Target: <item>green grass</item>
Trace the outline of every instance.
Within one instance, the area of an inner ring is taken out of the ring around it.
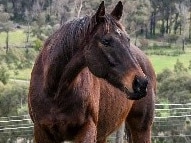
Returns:
[[[9,72],[11,80],[12,79],[25,80],[30,80],[31,74],[32,69],[28,68],[30,69],[25,69],[17,71],[17,74],[14,73],[16,72],[12,70]]]
[[[186,53],[178,56],[174,56],[158,55],[148,55],[148,56],[152,63],[156,72],[157,73],[161,73],[164,69],[168,68],[172,70],[174,69],[174,66],[177,61],[177,59],[184,64],[185,67],[187,68],[191,59],[191,49],[187,47],[191,47],[191,45],[186,45]],[[23,29],[19,29],[21,30],[16,30],[9,33],[9,44],[12,45],[19,47],[24,45],[26,38],[26,34],[25,34]],[[30,78],[31,70],[33,69],[25,69],[23,70],[19,70],[17,75],[16,73],[15,75],[14,71],[10,71],[10,78],[13,79],[29,80]],[[5,45],[6,34],[5,32],[1,32],[0,35],[0,47],[6,46]],[[172,49],[161,49],[166,51],[164,52],[171,52],[174,50]],[[30,41],[34,40],[34,37],[31,37]],[[149,44],[151,42],[154,42],[149,40]],[[152,48],[150,51],[152,52]]]
[[[26,32],[25,34],[24,29],[18,29],[20,30],[16,30],[9,32],[9,46],[11,47],[24,47],[26,38]],[[17,74],[15,74],[15,71],[11,70],[9,71],[10,77],[11,79],[28,80],[30,79],[31,70],[33,69],[23,69],[25,70],[21,70],[17,71]],[[7,36],[5,32],[0,32],[0,47],[5,47],[6,36]],[[29,41],[34,41],[35,38],[34,37],[30,37]],[[5,54],[5,50],[0,52],[0,56]],[[21,49],[21,51],[24,50],[26,49]],[[19,49],[21,48],[17,48]]]
[[[189,62],[191,59],[191,53],[185,53],[187,54],[183,54],[179,56],[166,56],[152,55],[148,56],[152,63],[154,67],[155,71],[157,74],[162,72],[163,70],[167,68],[172,70],[174,69],[174,65],[176,64],[178,58],[179,60],[179,61],[183,63],[186,68],[189,66]],[[32,69],[23,69],[25,70],[20,70],[15,76],[14,71],[10,71],[10,78],[13,79],[26,80],[30,80],[31,73]]]
[[[24,30],[16,30],[9,33],[9,45],[13,45],[18,46],[22,45],[25,41],[26,37],[26,34],[22,31]],[[3,47],[5,46],[6,37],[6,33],[5,32],[1,32],[0,35],[0,46]]]
[[[168,68],[168,69],[172,70],[174,69],[174,65],[176,64],[178,58],[180,62],[182,62],[185,67],[188,68],[189,64],[189,61],[191,61],[191,53],[189,52],[187,52],[187,53],[179,55],[180,56],[171,56],[155,55],[150,55],[148,56],[151,61],[151,63],[152,63],[156,73],[161,73],[164,69]],[[18,71],[18,75],[17,73],[15,76],[14,71],[10,71],[10,78],[12,79],[29,80],[30,78],[32,69],[26,69]]]
[[[24,44],[26,40],[26,32],[25,34],[23,29],[18,29],[20,30],[16,30],[9,32],[9,45],[12,46],[18,46],[16,47],[24,46]],[[6,33],[5,32],[1,32],[0,35],[0,47],[5,47],[6,35]],[[33,41],[34,39],[34,37],[30,37],[30,39],[28,40]]]
[[[165,56],[161,55],[163,56],[157,55],[150,55],[148,56],[152,63],[156,72],[156,73],[160,73],[165,69],[167,68],[173,70],[174,68],[175,63],[176,64],[178,58],[180,62],[184,64],[183,65],[187,68],[189,66],[189,62],[191,59],[191,53],[187,52],[189,53],[178,55],[180,56]]]

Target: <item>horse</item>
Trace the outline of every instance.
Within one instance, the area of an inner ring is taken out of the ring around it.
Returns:
[[[133,143],[151,143],[151,130],[154,112],[154,102],[156,91],[156,78],[154,70],[151,63],[145,54],[137,47],[130,42],[130,38],[124,28],[120,21],[123,13],[123,5],[120,0],[110,13],[106,13],[103,0],[97,10],[92,16],[87,16],[69,21],[64,24],[53,34],[46,40],[36,60],[32,70],[28,98],[28,103],[29,113],[34,125],[34,139],[36,143],[60,143],[66,141],[72,141],[78,143],[105,143],[108,136],[113,132],[118,129],[124,121],[127,128],[130,130]]]

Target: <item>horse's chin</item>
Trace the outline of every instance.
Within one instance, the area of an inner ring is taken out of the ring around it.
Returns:
[[[122,82],[118,80],[114,80],[110,78],[107,78],[107,76],[104,78],[107,79],[108,82],[115,87],[119,89],[124,93],[126,94],[127,99],[134,100],[138,100],[146,96],[147,94],[147,89],[136,89],[133,85],[133,89],[132,90],[128,90],[130,89],[126,87]]]
[[[147,94],[147,92],[145,91],[139,91],[141,92],[136,91],[130,92],[128,88],[124,86],[122,89],[122,90],[126,95],[127,99],[134,100],[138,100],[144,98]]]

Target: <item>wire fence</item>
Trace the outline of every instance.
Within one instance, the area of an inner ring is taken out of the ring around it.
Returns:
[[[152,139],[153,143],[191,143],[191,103],[187,103],[189,104],[156,104],[155,115],[154,123],[153,126]],[[23,116],[18,116],[0,117],[0,143],[4,143],[8,142],[13,143],[11,142],[18,143],[32,143],[33,141],[33,124],[31,120],[30,119],[29,115],[21,115]],[[115,141],[115,134],[113,134],[108,140],[108,142],[114,143]]]

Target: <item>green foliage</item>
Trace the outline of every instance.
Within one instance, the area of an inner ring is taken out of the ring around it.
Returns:
[[[34,48],[36,51],[40,51],[43,45],[43,43],[40,39],[36,39],[34,42]]]
[[[126,30],[131,33],[136,34],[138,33],[143,34],[144,31],[146,31],[147,27],[151,12],[151,6],[149,0],[141,1],[143,0],[130,0],[125,3],[124,8],[125,13],[127,13],[124,17],[125,21],[125,25],[127,25]]]
[[[28,127],[33,125],[27,120],[23,120],[27,118],[21,115],[27,115],[28,113],[27,98],[28,88],[28,84],[24,83],[23,84],[14,82],[12,83],[8,83],[7,85],[3,85],[0,81],[0,121],[4,121],[5,122],[0,122],[1,129],[6,129],[0,131],[0,142],[5,143],[12,142],[12,143],[16,141],[17,139],[17,137],[22,137],[27,138],[31,140],[32,138],[32,130],[23,128],[21,127]],[[11,128],[18,128],[17,130],[7,129],[4,128]],[[22,142],[27,142],[26,140]]]
[[[174,72],[176,73],[187,72],[187,68],[184,67],[183,63],[178,60],[180,59],[177,59],[177,61],[175,65],[174,66]]]
[[[9,80],[9,76],[8,69],[6,65],[1,63],[0,66],[0,82],[4,83],[2,84],[7,84],[8,80]]]
[[[157,75],[157,80],[159,83],[166,79],[172,75],[173,75],[173,72],[172,71],[168,69],[164,69],[163,72]]]
[[[188,69],[191,70],[191,61],[190,59]]]
[[[34,58],[35,59],[37,54],[33,49],[29,49],[28,53],[24,48],[20,49],[22,48],[12,48],[7,52],[9,53],[5,53],[1,55],[0,56],[0,60],[2,60],[7,64],[8,68],[12,70],[15,69],[20,69],[31,68],[34,62]]]
[[[24,84],[12,83],[14,84],[9,84],[2,86],[0,86],[0,116],[7,116],[11,115],[11,116],[15,115],[19,115],[19,113],[26,113],[27,111],[27,109],[23,110],[27,103],[27,102],[28,84]]]
[[[149,44],[147,39],[143,38],[142,37],[139,41],[140,43],[140,47],[142,50],[147,49]]]
[[[181,74],[179,69],[179,72],[175,72],[168,70],[164,70],[160,75],[159,73],[157,80],[158,78],[158,97],[160,97],[160,102],[162,102],[164,100],[168,101],[170,103],[186,103],[191,102],[191,75],[187,72],[183,71]],[[180,69],[182,69],[181,67]]]

